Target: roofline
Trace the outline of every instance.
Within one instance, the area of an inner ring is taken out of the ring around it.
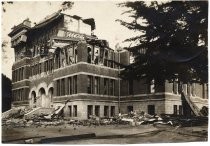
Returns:
[[[17,24],[16,28],[11,31],[8,35],[10,37],[12,37],[13,33],[14,35],[15,33],[16,32],[22,28],[31,29],[31,27],[27,26],[22,23],[18,25]]]

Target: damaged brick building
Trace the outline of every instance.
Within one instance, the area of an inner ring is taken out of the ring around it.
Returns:
[[[178,85],[176,82],[172,83],[166,82],[165,85],[154,90],[154,84],[147,85],[140,81],[128,81],[119,79],[118,74],[124,68],[120,68],[114,62],[119,62],[127,66],[130,62],[130,54],[126,51],[122,51],[118,52],[110,48],[107,41],[98,39],[93,33],[95,28],[95,24],[94,19],[84,19],[76,15],[72,16],[59,11],[47,17],[42,21],[31,27],[31,23],[29,19],[24,20],[21,24],[14,26],[9,34],[12,46],[15,52],[15,62],[12,68],[12,94],[13,96],[12,107],[28,107],[46,111],[56,109],[66,104],[63,113],[65,117],[76,117],[80,119],[86,119],[91,115],[95,115],[101,117],[112,117],[119,113],[119,108],[121,113],[125,113],[137,110],[148,112],[150,114],[183,114],[183,110],[181,96],[178,92]],[[207,84],[189,84],[184,87],[185,91],[196,105],[201,108],[208,105]]]

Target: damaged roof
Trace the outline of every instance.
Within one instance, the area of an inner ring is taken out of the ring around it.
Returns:
[[[29,27],[23,24],[23,22],[20,24],[16,26],[15,26],[11,29],[14,29],[8,34],[10,37],[16,32],[22,28],[24,28],[24,27],[30,30],[33,30],[41,28],[54,21],[55,20],[56,20],[62,16],[67,15],[60,10],[52,14],[47,16],[42,20],[39,22],[33,27]],[[73,18],[78,20],[80,19],[85,23],[91,26],[91,30],[94,30],[95,28],[95,22],[93,18],[83,19],[82,18],[82,17],[76,15],[70,16],[72,15],[68,15],[69,16]]]

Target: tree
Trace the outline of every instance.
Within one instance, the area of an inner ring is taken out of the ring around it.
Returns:
[[[71,9],[73,7],[74,3],[74,2],[69,1],[65,1],[63,2],[62,2],[61,6],[63,11],[68,10],[66,9]]]
[[[10,109],[11,107],[12,91],[12,83],[10,79],[8,78],[3,74],[2,75],[2,112],[3,112]]]
[[[117,20],[124,26],[131,30],[142,33],[140,35],[124,40],[136,44],[126,48],[128,50],[134,55],[134,63],[130,64],[121,74],[122,78],[131,78],[140,79],[145,78],[148,84],[154,79],[156,84],[163,84],[167,80],[172,81],[176,79],[183,83],[194,82],[199,82],[204,83],[208,82],[208,54],[207,43],[208,9],[208,1],[175,1],[163,3],[153,2],[136,1],[130,2],[120,3],[119,6],[129,8],[126,12],[132,20],[130,23],[122,20]]]

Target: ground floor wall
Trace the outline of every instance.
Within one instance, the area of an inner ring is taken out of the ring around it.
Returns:
[[[181,95],[177,94],[169,93],[160,93],[156,94],[138,95],[134,96],[125,98],[121,101],[120,106],[121,113],[124,114],[131,112],[131,111],[142,112],[142,111],[151,114],[155,114],[159,115],[164,114],[168,114],[183,115],[183,111],[186,110],[184,106],[183,108],[183,103],[181,99]],[[197,97],[190,97],[191,101],[201,110],[203,106],[207,106],[208,108],[208,99],[204,99]]]
[[[88,119],[90,115],[95,115],[99,117],[113,117],[116,115],[118,115],[118,102],[114,101],[104,101],[80,100],[75,100],[73,101],[69,101],[66,105],[63,111],[64,112],[63,114],[66,118],[77,119]],[[65,103],[54,103],[54,108],[57,109],[58,107],[63,105]]]
[[[95,115],[99,117],[112,117],[119,114],[119,102],[117,96],[105,96],[86,94],[75,94],[70,96],[54,97],[51,103],[51,108],[57,109],[62,106],[67,102],[65,107],[63,110],[63,116],[67,118],[74,119],[87,119],[91,115]],[[177,94],[167,93],[156,93],[154,94],[146,94],[121,97],[120,104],[120,111],[122,114],[126,114],[132,111],[141,112],[145,112],[152,115],[157,114],[157,115],[166,114],[171,114],[182,115],[185,109],[182,104],[181,95]],[[202,109],[203,106],[208,106],[208,99],[202,99],[198,97],[190,97],[192,101],[196,104],[199,109]],[[20,102],[13,102],[13,107],[25,106],[26,107],[31,104]],[[44,106],[39,105],[43,108]]]

